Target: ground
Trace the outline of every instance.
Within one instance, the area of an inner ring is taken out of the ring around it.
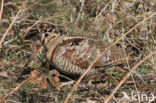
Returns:
[[[40,39],[42,32],[50,30],[65,35],[70,35],[83,36],[109,42],[110,44],[116,40],[142,20],[156,11],[156,0],[79,0],[29,0],[25,2],[27,0],[4,0],[4,4],[2,1],[0,2],[2,14],[0,14],[1,18],[0,33],[0,41],[7,31],[17,13],[20,12],[0,47],[0,103],[46,103],[63,102],[73,85],[73,83],[62,86],[60,91],[53,89],[49,86],[46,88],[36,88],[32,82],[26,82],[21,86],[12,95],[8,95],[12,90],[18,86],[25,80],[30,77],[33,70],[38,70],[48,75],[49,71],[44,62],[46,61],[42,52],[34,59],[31,58],[34,51],[40,47],[41,43]],[[156,56],[153,56],[140,65],[136,70],[120,88],[115,94],[113,99],[111,99],[110,103],[120,102],[125,103],[126,101],[122,100],[124,93],[128,95],[131,98],[133,93],[138,92],[139,95],[144,94],[149,98],[151,96],[150,91],[156,96]],[[130,69],[131,68],[147,55],[156,49],[156,16],[153,16],[152,18],[144,22],[131,32],[123,39],[118,43],[124,50],[129,51],[134,59],[134,61],[130,63]],[[90,83],[80,83],[79,87],[75,90],[70,100],[71,103],[102,103],[112,90],[120,81],[128,71],[124,73],[120,72],[116,67],[107,67],[106,72],[106,78],[101,82],[101,81]],[[71,81],[69,80],[64,80],[64,77],[60,77],[61,84]]]

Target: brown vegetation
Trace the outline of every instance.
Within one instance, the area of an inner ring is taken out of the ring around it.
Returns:
[[[49,70],[44,62],[46,61],[44,57],[43,53],[38,53],[41,45],[40,39],[42,32],[47,31],[50,29],[56,33],[60,33],[64,35],[73,35],[84,36],[90,38],[94,38],[98,40],[102,40],[113,44],[117,40],[118,45],[122,47],[124,50],[128,50],[134,59],[134,62],[128,64],[127,68],[135,67],[137,63],[153,51],[156,50],[156,18],[155,14],[150,17],[147,21],[140,22],[152,14],[156,12],[156,0],[83,0],[9,0],[2,0],[0,3],[1,6],[0,11],[0,103],[10,103],[14,102],[31,103],[45,103],[62,102],[64,101],[73,85],[73,84],[67,82],[77,79],[61,74],[60,79],[57,77],[51,80],[49,76]],[[133,71],[132,75],[127,79],[128,70],[122,72],[118,70],[117,71],[115,66],[105,68],[109,68],[103,73],[106,73],[106,77],[100,78],[100,81],[89,80],[90,83],[83,82],[79,84],[76,90],[70,98],[70,102],[95,102],[102,103],[117,85],[122,80],[123,85],[121,86],[110,101],[111,103],[119,101],[126,102],[121,100],[124,91],[130,96],[132,91],[139,95],[140,92],[148,94],[149,92],[153,92],[156,97],[156,55],[151,56],[151,57],[140,65],[135,72]],[[27,78],[30,78],[34,70],[43,72],[37,72],[43,76],[38,78],[37,81],[27,82]],[[47,86],[50,82],[53,86],[55,81],[60,82],[61,90],[57,84],[53,87],[58,87],[59,91],[56,91],[49,86]],[[123,35],[131,30],[127,36],[123,38]],[[40,88],[36,88],[33,83],[37,83]],[[41,84],[42,78],[45,83]],[[138,23],[141,23],[136,27],[134,26]],[[65,86],[64,83],[68,83]],[[130,29],[133,28],[133,31]]]

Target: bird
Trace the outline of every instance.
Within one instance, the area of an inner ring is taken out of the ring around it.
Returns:
[[[75,36],[63,35],[52,32],[46,32],[42,34],[41,40],[42,44],[45,49],[45,56],[49,63],[57,69],[58,71],[68,75],[82,75],[93,61],[99,56],[100,56],[103,51],[110,45],[110,43],[102,41],[103,40],[98,40],[91,38],[79,36]],[[128,61],[132,58],[128,55],[129,56],[126,55],[121,47],[115,45],[102,57],[96,62],[94,66],[88,73],[89,74],[99,73],[98,67],[103,67],[113,65],[117,65],[125,63],[127,59]]]

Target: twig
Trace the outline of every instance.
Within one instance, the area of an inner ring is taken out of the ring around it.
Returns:
[[[49,24],[55,26],[61,26],[63,25],[56,24],[49,21],[36,20],[26,19],[22,19],[19,21],[23,21],[34,22],[44,23]]]
[[[6,100],[7,103],[23,103],[18,101],[12,100]]]
[[[64,87],[63,86],[74,84],[73,83],[76,81],[72,80],[68,82],[66,82],[61,84],[60,87]]]
[[[85,0],[82,0],[81,3],[81,7],[77,18],[74,24],[74,28],[75,28],[80,17],[81,13],[82,12]]]
[[[0,103],[6,103],[6,101],[3,96],[0,95]]]
[[[120,87],[127,79],[136,68],[140,65],[146,60],[150,58],[152,55],[156,54],[156,50],[154,50],[154,51],[140,61],[130,70],[120,82],[111,93],[106,99],[104,103],[107,103],[116,92]]]
[[[4,0],[2,0],[1,4],[0,17],[0,25],[2,20],[2,16],[3,10]]]
[[[110,3],[109,1],[106,5],[97,16],[96,15],[95,21],[99,18],[109,5]]]
[[[2,44],[5,38],[12,27],[17,18],[23,9],[26,4],[28,0],[25,0],[25,1],[22,5],[20,9],[17,13],[13,20],[4,34],[0,42],[0,49],[2,46]]]
[[[131,32],[138,26],[144,22],[148,20],[154,16],[155,14],[156,16],[156,12],[153,13],[149,16],[140,22],[138,23],[127,32],[124,34],[118,39],[108,47],[106,48],[104,52],[102,52],[102,54],[95,59],[87,69],[80,77],[74,85],[67,96],[64,102],[65,103],[66,103],[70,100],[69,99],[71,96],[73,92],[77,87],[86,74],[87,74],[97,61],[107,52],[109,51],[107,50],[109,50],[117,43],[121,40],[127,35]]]
[[[130,74],[131,77],[134,84],[134,86],[136,90],[137,96],[139,97],[138,89],[136,85],[136,82],[135,82],[133,74]],[[128,60],[126,58],[126,62],[129,70],[130,72],[130,66]],[[122,46],[124,53],[125,55],[126,53],[125,48]],[[138,103],[140,103],[140,99],[138,97],[137,100],[138,98]],[[114,96],[113,95],[113,97],[114,97]]]
[[[29,26],[26,30],[23,31],[23,34],[27,34],[31,29],[39,23],[39,21],[36,21],[33,25]]]
[[[6,98],[10,95],[17,91],[22,85],[31,79],[33,78],[31,77],[30,77],[25,80],[19,85],[15,88],[7,95],[4,97]]]

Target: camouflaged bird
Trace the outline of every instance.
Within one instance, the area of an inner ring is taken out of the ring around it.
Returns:
[[[55,33],[45,32],[47,33],[43,33],[42,37],[42,41],[43,45],[46,49],[46,57],[51,64],[59,71],[69,75],[80,75],[85,72],[85,71],[94,60],[105,50],[105,48],[109,46],[109,43],[102,41],[97,40],[84,37],[75,37],[57,34]],[[131,56],[125,56],[121,48],[116,46],[113,46],[95,65],[90,71],[89,74],[98,72],[98,68],[96,68],[96,67],[112,65],[116,65],[124,63],[131,58],[129,57]]]

